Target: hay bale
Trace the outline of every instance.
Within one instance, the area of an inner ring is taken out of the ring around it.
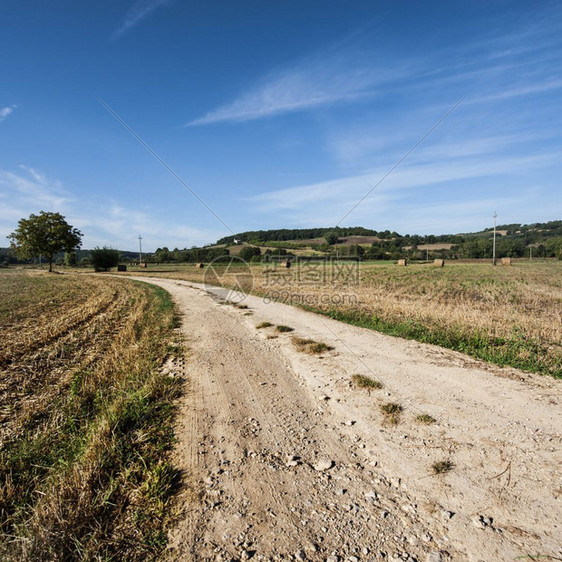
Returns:
[[[147,262],[141,262],[140,264],[139,262],[139,267],[143,268],[147,268]]]
[[[281,267],[290,268],[291,266],[291,261],[283,261],[285,262],[281,262]]]
[[[120,272],[126,272],[127,270],[127,266],[125,265],[118,265],[117,267],[117,271]]]
[[[195,266],[195,268],[200,269],[204,268],[204,263],[196,263]]]
[[[512,264],[511,258],[507,257],[506,258],[502,258],[502,265],[505,266],[511,266]]]
[[[434,259],[433,265],[436,267],[444,267],[444,259]]]
[[[397,265],[402,266],[406,266],[407,264],[407,259],[400,259],[397,261]]]

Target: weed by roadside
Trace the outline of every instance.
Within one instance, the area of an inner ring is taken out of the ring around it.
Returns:
[[[454,465],[453,465],[452,461],[448,460],[442,460],[444,461],[439,461],[432,464],[431,467],[432,470],[435,475],[442,474],[451,471]]]
[[[277,331],[283,333],[290,332],[294,331],[294,328],[284,325],[277,325],[276,327]]]
[[[269,322],[265,321],[263,322],[262,322],[256,326],[257,329],[261,329],[266,328],[273,326],[273,324]]]
[[[330,351],[334,348],[322,342],[317,342],[314,340],[307,338],[293,337],[292,340],[294,344],[297,348],[300,351],[312,354],[320,354],[326,351]]]
[[[380,389],[384,386],[380,382],[367,376],[358,374],[354,374],[351,378],[352,382],[356,387],[369,390],[376,389]]]
[[[398,424],[400,417],[400,415],[403,409],[401,405],[397,403],[390,403],[392,402],[380,405],[380,409],[382,413],[383,413],[385,417],[385,421],[394,425]]]
[[[416,421],[423,424],[430,425],[436,423],[437,420],[435,418],[428,414],[421,414],[416,417]]]

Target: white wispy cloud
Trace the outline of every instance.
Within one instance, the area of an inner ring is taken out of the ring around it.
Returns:
[[[400,79],[408,74],[407,69],[403,67],[385,68],[372,62],[368,64],[354,61],[352,52],[335,53],[330,50],[320,56],[308,57],[289,68],[273,71],[257,85],[230,103],[222,106],[188,123],[187,126],[200,125],[230,121],[247,121],[275,115],[356,100],[376,93],[378,87]]]
[[[127,32],[139,24],[146,18],[162,6],[169,3],[174,0],[138,0],[131,6],[124,19],[111,36],[111,39],[115,39]]]
[[[10,105],[12,106],[8,106],[1,108],[0,109],[0,124],[19,106],[15,105]]]
[[[510,98],[542,93],[562,88],[562,80],[550,80],[542,83],[532,84],[525,84],[516,86],[485,95],[481,96],[477,96],[471,99],[467,100],[467,103],[479,103]]]
[[[0,193],[6,198],[6,202],[12,202],[13,206],[35,212],[39,210],[66,209],[68,204],[72,199],[69,193],[65,191],[58,180],[51,180],[44,174],[30,167],[21,165],[20,169],[24,172],[19,174],[8,170],[0,170]],[[0,221],[4,216],[4,212],[8,210],[5,204],[0,212]]]
[[[397,170],[374,191],[345,221],[355,224],[365,220],[371,225],[374,216],[381,217],[391,211],[410,209],[414,212],[418,205],[407,200],[413,196],[418,196],[426,189],[433,190],[438,189],[444,195],[460,195],[454,191],[459,182],[479,178],[496,178],[491,184],[502,184],[506,175],[514,177],[520,172],[543,168],[557,163],[557,153],[551,153],[522,157],[463,158],[414,164]],[[323,182],[297,186],[261,194],[249,199],[256,212],[271,213],[294,224],[318,224],[320,216],[322,224],[335,224],[389,171],[382,167],[364,174]],[[458,203],[457,214],[464,204]],[[435,202],[436,195],[432,193],[430,199]]]
[[[7,246],[6,236],[16,228],[18,220],[41,211],[59,212],[64,215],[69,223],[78,228],[84,233],[83,247],[88,248],[105,245],[125,250],[135,250],[138,245],[137,235],[143,234],[143,247],[148,251],[164,246],[181,248],[206,244],[224,235],[222,231],[196,228],[180,223],[173,227],[168,217],[159,217],[153,212],[135,208],[129,202],[125,205],[112,201],[89,200],[76,196],[63,186],[61,181],[50,177],[41,171],[29,166],[21,165],[18,171],[0,169],[0,246]]]

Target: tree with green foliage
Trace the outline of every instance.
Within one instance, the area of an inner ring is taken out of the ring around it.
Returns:
[[[90,252],[90,262],[96,272],[103,271],[108,271],[112,267],[116,267],[120,260],[120,255],[118,250],[104,246],[103,248],[97,247]]]
[[[238,257],[242,259],[242,260],[249,261],[255,256],[259,256],[261,255],[261,251],[259,247],[251,246],[244,246],[238,255]]]
[[[27,259],[40,256],[44,256],[49,264],[49,272],[52,272],[53,259],[56,254],[63,251],[72,252],[81,246],[82,233],[67,223],[64,216],[59,213],[40,211],[39,215],[31,214],[28,219],[21,219],[18,223],[18,228],[7,237],[11,242],[11,251],[19,258]]]

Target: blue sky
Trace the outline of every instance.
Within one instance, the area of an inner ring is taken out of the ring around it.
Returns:
[[[233,232],[257,229],[342,225],[421,234],[475,231],[492,225],[496,209],[500,223],[548,221],[562,218],[562,5],[558,2],[473,1],[447,2],[328,0],[273,1],[104,0],[99,2],[3,0],[0,40],[0,229],[1,246],[20,218],[40,210],[59,211],[84,233],[84,248],[103,244],[134,251],[140,233],[147,251],[163,246],[182,248],[208,243]],[[415,146],[406,159],[379,185],[380,180]],[[168,169],[140,143],[139,138],[167,164]],[[371,194],[348,215],[346,214],[375,186]],[[104,104],[138,136],[133,136]],[[213,211],[203,206],[190,189]]]

